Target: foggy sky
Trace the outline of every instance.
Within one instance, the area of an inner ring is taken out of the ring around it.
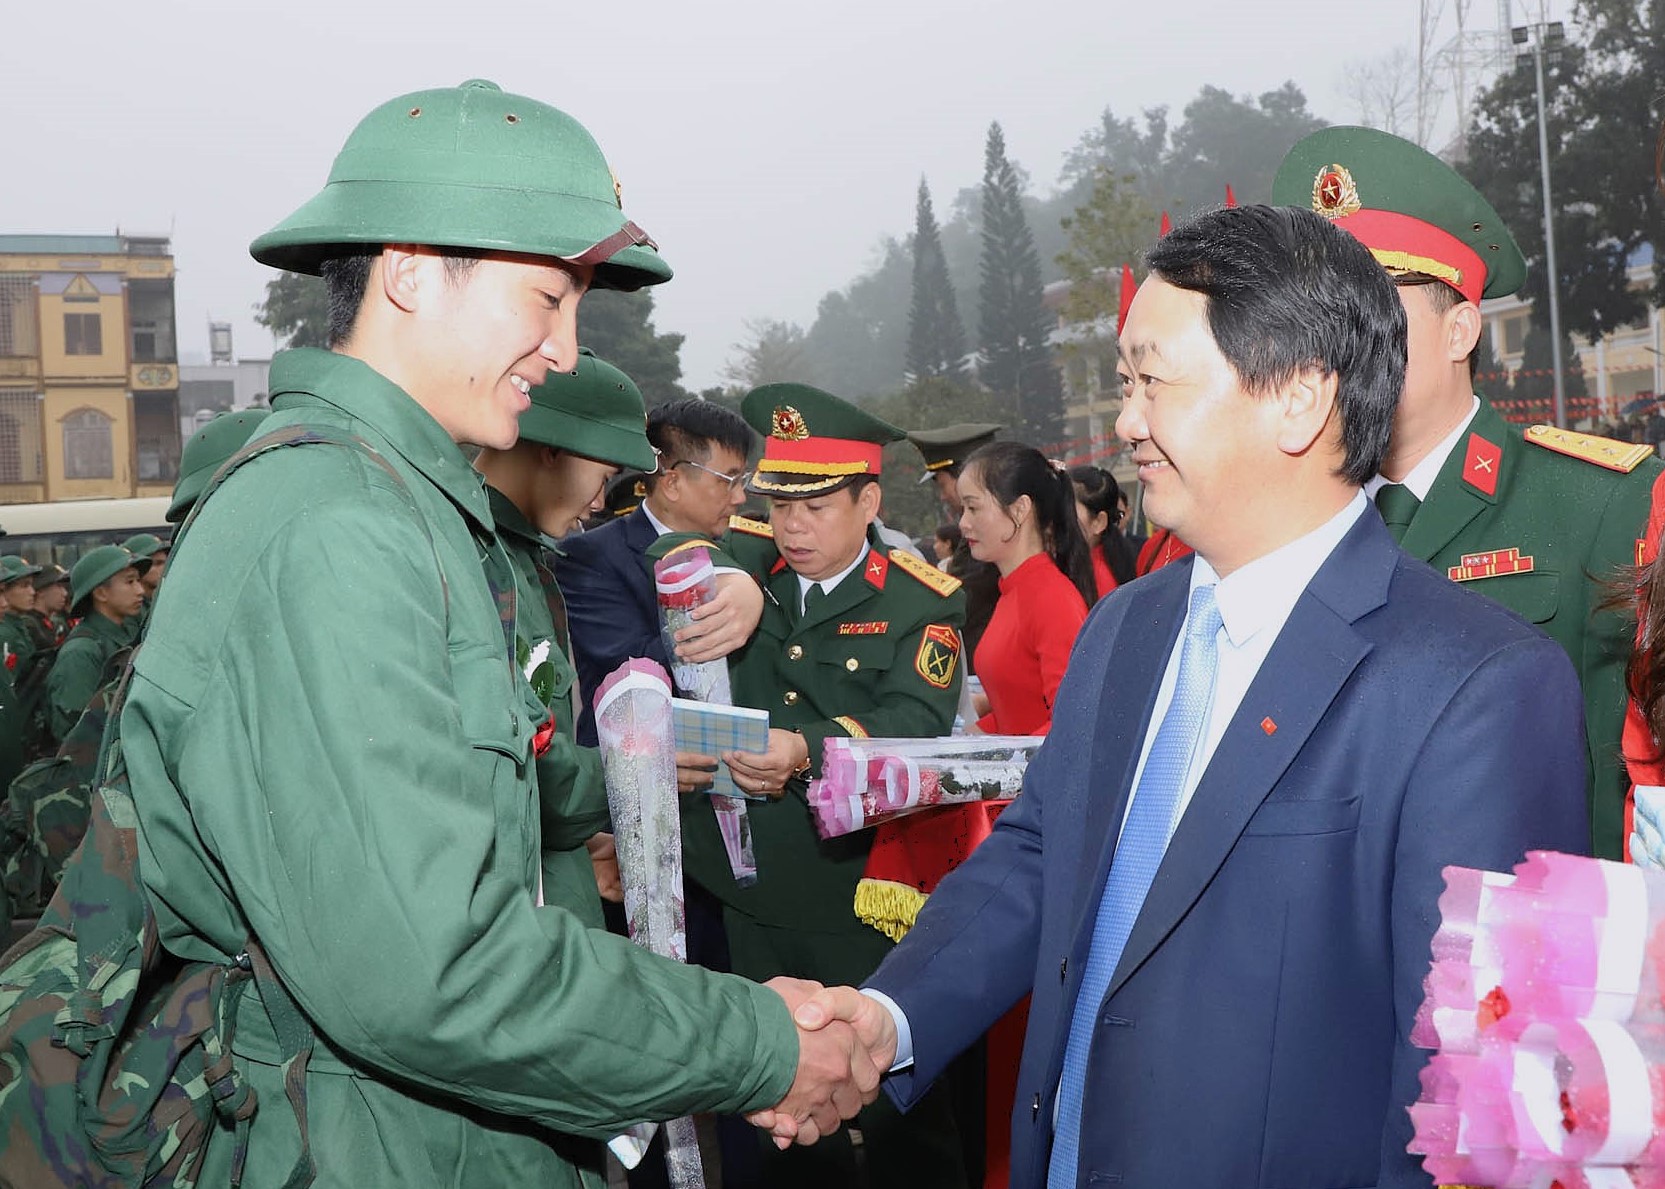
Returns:
[[[987,122],[1002,121],[1010,155],[1048,192],[1067,152],[1108,103],[1122,116],[1167,103],[1174,116],[1204,83],[1255,95],[1293,78],[1318,116],[1341,123],[1357,118],[1342,78],[1348,65],[1416,42],[1417,3],[1405,0],[1370,6],[1308,0],[1113,2],[1058,0],[807,4],[790,0],[713,0],[586,3],[408,0],[394,21],[387,5],[348,0],[247,3],[4,0],[0,7],[0,111],[7,179],[0,191],[0,233],[171,233],[176,262],[180,354],[205,356],[208,319],[231,320],[239,356],[267,357],[273,342],[250,313],[271,273],[247,256],[247,243],[316,192],[349,129],[376,104],[405,92],[483,77],[566,110],[592,130],[622,182],[625,212],[655,236],[678,276],[657,291],[657,328],[684,332],[684,383],[693,389],[716,382],[748,319],[781,318],[809,326],[821,294],[852,279],[869,262],[880,235],[911,231],[915,187],[927,175],[942,218],[955,192],[979,181]]]

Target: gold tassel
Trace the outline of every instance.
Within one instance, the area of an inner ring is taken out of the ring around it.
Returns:
[[[860,920],[884,933],[894,941],[900,942],[912,927],[928,897],[912,886],[895,882],[863,878],[858,884],[854,899],[854,910]]]

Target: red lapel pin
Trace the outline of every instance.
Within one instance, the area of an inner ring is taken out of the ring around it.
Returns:
[[[1274,735],[1277,729],[1277,725],[1273,719],[1268,716],[1261,720],[1260,726],[1264,733],[1268,736]]]

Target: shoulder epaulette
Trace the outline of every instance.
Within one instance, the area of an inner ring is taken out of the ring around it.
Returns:
[[[1549,450],[1618,472],[1628,474],[1656,452],[1651,445],[1643,443],[1628,443],[1609,438],[1561,429],[1552,425],[1542,424],[1529,427],[1524,434],[1526,440]]]
[[[961,581],[909,552],[893,547],[888,556],[891,564],[898,567],[940,595],[946,597],[958,591],[962,585]]]
[[[656,556],[661,560],[686,550],[697,548],[704,548],[708,549],[715,548],[714,543],[705,538],[695,537],[672,546]]]
[[[738,515],[732,515],[729,521],[729,526],[731,530],[758,537],[773,539],[774,535],[772,525],[768,523],[754,520]]]

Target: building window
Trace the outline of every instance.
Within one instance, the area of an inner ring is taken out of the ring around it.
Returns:
[[[113,419],[98,410],[87,408],[73,412],[62,418],[65,479],[114,479],[113,456]]]
[[[1503,339],[1503,354],[1511,356],[1522,354],[1524,348],[1524,343],[1528,320],[1528,314],[1517,314],[1502,319]]]
[[[37,303],[34,278],[29,276],[0,275],[0,357],[32,357],[37,355],[36,316]]]
[[[41,395],[32,391],[0,388],[0,484],[39,483],[42,478]]]
[[[65,313],[64,321],[65,354],[75,356],[94,356],[103,355],[101,325],[101,315],[94,313]]]

